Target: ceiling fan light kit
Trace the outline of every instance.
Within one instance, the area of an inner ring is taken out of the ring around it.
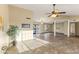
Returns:
[[[53,10],[50,14],[49,12],[50,15],[47,17],[56,17],[60,14],[65,14],[67,12],[61,12],[57,9],[55,9],[56,4],[53,4]]]
[[[54,14],[49,17],[58,17],[56,16],[58,15]]]

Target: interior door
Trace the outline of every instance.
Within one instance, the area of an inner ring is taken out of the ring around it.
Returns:
[[[3,18],[4,17],[0,16],[0,31],[4,30],[3,29]]]
[[[79,22],[76,22],[75,25],[75,32],[76,36],[78,36],[79,38]]]

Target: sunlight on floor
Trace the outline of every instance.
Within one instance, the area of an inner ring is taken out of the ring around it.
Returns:
[[[45,41],[35,37],[33,37],[33,31],[32,30],[28,30],[28,31],[23,30],[21,31],[20,31],[18,35],[16,41],[17,39],[17,43],[16,46],[19,53],[26,51],[32,51],[30,50],[35,49],[49,43],[50,42]]]
[[[17,42],[16,47],[17,45],[17,49],[19,53],[26,51],[32,51],[30,50],[35,49],[45,45],[49,43],[49,42],[42,40],[37,38],[37,39],[26,40],[21,42]]]

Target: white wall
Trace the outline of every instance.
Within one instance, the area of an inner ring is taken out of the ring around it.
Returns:
[[[4,4],[6,5],[2,4],[2,6],[0,3],[0,16],[3,16],[4,26],[4,31],[7,31],[9,22],[9,16],[8,9],[8,5]]]
[[[10,25],[18,25],[16,26],[21,27],[22,24],[30,24],[31,25],[29,29],[34,29],[32,28],[33,26],[33,21],[32,17],[33,15],[32,11],[25,9],[13,6],[9,5],[9,13],[10,17],[9,15],[9,21]],[[30,19],[26,19],[27,17],[32,18]]]

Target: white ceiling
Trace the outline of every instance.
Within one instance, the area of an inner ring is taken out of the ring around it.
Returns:
[[[48,16],[46,14],[51,12],[53,9],[53,5],[51,4],[15,4],[12,6],[16,6],[22,8],[27,9],[32,11],[34,15],[33,17],[39,18],[39,20],[41,16]],[[58,9],[60,11],[65,11],[67,13],[63,15],[67,15],[74,16],[79,16],[79,4],[56,4],[56,9]],[[48,22],[48,21],[47,20],[47,22]]]
[[[45,14],[50,12],[54,9],[53,8],[52,4],[15,4],[13,5],[19,7],[23,8],[28,9],[34,12],[35,13],[41,14]],[[63,11],[68,12],[64,15],[79,15],[79,4],[56,4],[56,9],[60,10],[58,11]]]

